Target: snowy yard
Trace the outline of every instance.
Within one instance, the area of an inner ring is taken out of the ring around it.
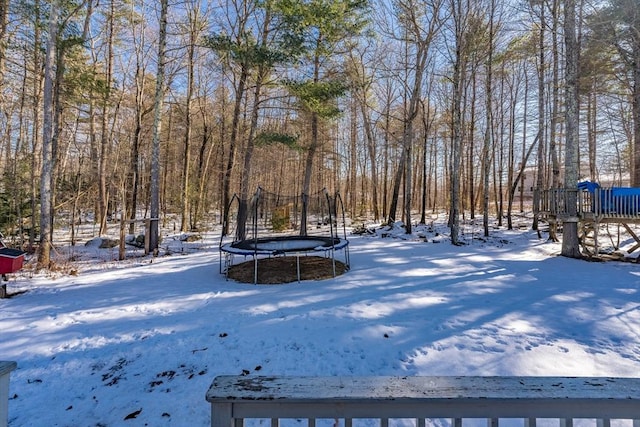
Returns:
[[[496,232],[488,242],[476,239],[456,248],[448,243],[445,236],[426,231],[426,239],[361,236],[350,236],[351,271],[335,279],[279,285],[249,285],[227,281],[219,273],[219,257],[215,232],[195,244],[177,243],[171,256],[136,258],[119,263],[112,261],[113,251],[76,247],[77,275],[32,276],[26,271],[12,277],[7,289],[16,296],[0,300],[0,359],[19,362],[10,379],[9,426],[207,426],[211,418],[205,394],[214,376],[225,374],[300,375],[424,375],[637,376],[640,371],[640,266],[633,263],[580,261],[559,257],[560,245],[539,240],[533,231]]]

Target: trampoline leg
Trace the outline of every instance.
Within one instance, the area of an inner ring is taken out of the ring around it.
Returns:
[[[297,275],[298,283],[300,283],[300,267],[299,258],[299,254],[296,254],[297,266]]]
[[[333,275],[334,279],[336,276],[336,267],[335,256],[335,252],[336,251],[332,250],[332,257]]]
[[[258,265],[258,263],[257,256],[254,255],[254,285],[257,285]]]

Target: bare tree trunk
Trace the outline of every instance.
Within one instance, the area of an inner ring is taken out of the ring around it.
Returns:
[[[466,48],[464,41],[464,33],[466,25],[466,13],[469,11],[463,10],[463,0],[452,0],[452,19],[454,20],[455,32],[455,52],[453,68],[452,87],[452,115],[451,129],[452,133],[451,142],[452,146],[451,150],[450,193],[451,195],[449,224],[451,231],[451,243],[455,245],[460,244],[459,236],[460,220],[460,176],[462,141],[463,136],[462,121],[462,110],[464,83],[464,78],[466,65],[464,59]]]
[[[360,102],[367,147],[369,157],[371,172],[371,180],[372,192],[371,196],[374,219],[377,221],[380,217],[380,213],[378,201],[379,198],[378,193],[379,182],[378,173],[378,168],[377,164],[378,162],[375,142],[370,118],[367,111],[364,100],[367,96],[363,96],[364,99]]]
[[[108,130],[108,120],[110,112],[110,105],[111,93],[110,89],[111,85],[113,70],[113,58],[114,28],[115,11],[114,4],[116,2],[111,2],[108,27],[108,38],[107,47],[105,77],[107,88],[102,100],[102,111],[100,135],[100,152],[98,161],[99,167],[99,199],[100,215],[99,232],[101,236],[107,232],[107,219],[109,203],[108,175],[107,168],[109,161],[108,157],[110,150],[111,139]]]
[[[595,80],[591,85],[592,90],[587,97],[587,110],[586,114],[587,126],[588,153],[590,177],[591,181],[597,181],[596,153],[597,153],[596,135],[597,131],[597,96],[595,92]]]
[[[53,118],[51,144],[51,163],[50,167],[51,171],[50,176],[51,181],[50,186],[51,190],[50,203],[50,216],[51,222],[49,230],[51,234],[49,238],[52,242],[53,234],[53,220],[55,216],[55,211],[57,192],[56,192],[59,167],[60,162],[59,155],[59,143],[62,130],[62,125],[63,105],[60,98],[64,80],[65,69],[66,65],[64,48],[59,46],[56,50],[56,61],[55,80],[53,86]]]
[[[36,72],[33,79],[33,108],[32,112],[33,118],[32,148],[30,178],[31,186],[30,188],[31,192],[30,196],[31,212],[35,213],[37,210],[37,194],[38,190],[37,175],[36,171],[40,170],[40,165],[38,161],[38,157],[42,160],[42,156],[36,156],[41,142],[40,133],[41,129],[39,120],[40,116],[40,100],[42,99],[43,83],[40,73]],[[40,47],[41,37],[41,18],[40,1],[36,0],[34,3],[35,24],[34,22],[33,64],[34,70],[42,70],[42,60]],[[29,249],[33,249],[36,243],[37,217],[34,213],[31,217],[29,237]]]
[[[10,153],[11,162],[9,166],[9,170],[12,176],[18,176],[18,160],[20,153],[25,152],[27,138],[26,128],[27,116],[26,118],[27,101],[28,75],[27,66],[28,60],[25,56],[23,66],[21,85],[19,107],[18,136],[12,156]],[[23,218],[23,207],[24,187],[13,186],[11,192],[14,203],[17,218]],[[22,220],[17,224],[18,232],[20,237],[19,244],[22,248],[24,244],[24,225],[26,225]],[[37,157],[32,155],[29,157]]]
[[[198,26],[199,17],[198,8],[188,7],[189,23],[188,21],[189,30],[187,52],[187,90],[185,102],[185,131],[183,148],[184,152],[182,163],[181,196],[181,219],[180,232],[186,232],[188,228],[188,220],[190,193],[190,174],[191,152],[192,116],[192,102],[194,90],[194,67],[195,49],[199,34]]]
[[[256,75],[256,79],[253,94],[253,100],[252,111],[247,139],[247,144],[244,153],[243,169],[240,188],[240,205],[238,211],[238,236],[243,240],[246,232],[245,228],[248,215],[249,185],[249,179],[251,176],[253,154],[255,146],[255,139],[258,127],[260,104],[262,93],[262,88],[270,70],[265,64],[261,64],[258,68]],[[265,19],[262,43],[262,47],[266,50],[270,21],[270,14],[267,10],[267,15]]]
[[[581,258],[578,235],[577,200],[578,166],[579,160],[578,156],[579,130],[579,74],[578,70],[579,58],[579,46],[576,39],[576,21],[575,0],[565,0],[565,20],[564,24],[566,61],[565,70],[566,87],[565,104],[566,140],[565,147],[566,151],[565,158],[565,172],[564,185],[567,192],[568,218],[564,218],[562,248],[561,254],[566,257]]]
[[[135,111],[135,119],[133,136],[131,146],[131,150],[129,162],[128,181],[125,191],[128,193],[127,198],[126,210],[128,211],[129,219],[132,220],[129,227],[129,233],[133,235],[135,225],[132,221],[136,219],[137,213],[137,205],[139,180],[139,168],[140,142],[142,131],[143,107],[142,103],[144,80],[144,74],[139,65],[136,70]]]
[[[428,153],[434,151],[432,147],[428,143],[436,113],[432,114],[430,107],[421,100],[422,108],[422,125],[424,130],[422,158],[422,183],[421,206],[421,217],[420,224],[426,224],[426,213],[428,201],[427,196],[430,188],[431,178],[431,167],[428,168],[428,161],[429,157]]]
[[[5,84],[6,54],[6,43],[8,39],[7,34],[9,0],[0,0],[0,109],[7,117],[6,121],[8,129],[10,126],[10,121],[8,118],[8,109],[5,103],[5,89],[4,91]],[[8,139],[6,142],[8,148],[10,145]]]
[[[318,130],[319,122],[317,113],[311,113],[311,143],[308,148],[305,163],[305,169],[302,193],[307,196],[309,195],[312,175],[314,158],[318,149]],[[306,211],[302,216],[302,221],[300,229],[301,235],[306,235]]]
[[[510,190],[514,188],[515,150],[515,133],[516,119],[515,114],[518,102],[519,102],[519,80],[516,76],[515,84],[511,86],[510,91],[509,133],[508,138],[509,139],[508,150],[507,181],[507,187],[509,190],[507,197],[507,229],[513,230],[512,210],[514,199],[514,192]]]
[[[167,199],[168,201],[167,193],[169,190],[168,180],[171,171],[175,175],[175,165],[173,165],[173,169],[172,171],[167,167],[162,168],[160,180],[161,180],[161,193],[160,197],[161,203],[161,213],[166,216],[164,221],[163,219],[163,224],[165,224],[167,209]],[[173,121],[175,109],[169,107],[168,113],[168,117],[166,129],[166,140],[164,144],[164,158],[170,158],[172,146],[169,142],[173,140],[172,135],[174,119]],[[160,151],[163,148],[161,143]]]
[[[51,240],[51,204],[52,190],[51,186],[52,170],[52,142],[54,130],[54,88],[57,51],[58,11],[58,2],[52,2],[49,19],[49,38],[46,45],[44,79],[43,132],[42,157],[42,169],[40,181],[40,245],[38,255],[38,265],[42,268],[49,268],[51,262],[50,258]]]
[[[537,170],[536,183],[537,191],[534,192],[534,212],[539,212],[540,206],[540,192],[544,190],[544,164],[545,130],[544,86],[544,77],[546,65],[545,58],[545,51],[544,47],[545,34],[544,29],[546,25],[545,18],[545,5],[541,2],[540,8],[539,44],[538,49],[538,134],[540,137],[538,142],[537,159]],[[539,222],[539,218],[536,213],[533,220],[532,229],[537,231],[540,237]]]
[[[490,188],[489,182],[491,167],[490,155],[493,144],[492,136],[493,126],[493,104],[492,100],[493,94],[492,82],[493,76],[494,27],[495,2],[491,0],[491,5],[489,29],[489,49],[485,67],[486,69],[485,91],[486,103],[486,119],[483,149],[483,160],[484,164],[483,171],[483,228],[485,237],[489,237],[489,210]]]
[[[370,108],[368,101],[373,71],[366,71],[368,70],[363,61],[364,54],[357,57],[354,55],[355,51],[351,51],[351,63],[353,78],[355,82],[352,92],[360,112],[364,134],[364,142],[368,158],[363,159],[365,165],[363,170],[366,170],[367,159],[368,161],[370,170],[369,175],[371,190],[370,196],[365,189],[367,182],[366,178],[362,180],[363,191],[361,195],[363,201],[370,200],[373,213],[374,220],[380,219],[379,198],[379,184],[377,150],[374,134],[372,120],[370,116]],[[357,120],[357,113],[354,113],[354,120]],[[366,212],[366,205],[361,208]]]
[[[152,220],[150,225],[149,234],[149,249],[157,256],[159,245],[159,227],[160,205],[160,144],[162,125],[162,114],[164,99],[164,85],[165,71],[164,69],[166,56],[167,28],[168,0],[160,0],[161,10],[160,14],[157,62],[156,84],[154,102],[154,117],[151,162],[150,201],[150,215]]]
[[[527,137],[528,121],[528,114],[529,92],[529,79],[526,70],[523,71],[525,82],[524,104],[523,115],[522,143],[521,173],[524,173],[528,157],[525,156],[525,150]],[[520,212],[524,214],[524,188],[525,180],[523,179],[521,184],[519,188],[520,208]],[[518,178],[516,178],[515,182],[518,183]]]
[[[402,156],[402,161],[404,165],[404,206],[405,230],[408,235],[412,232],[411,210],[413,199],[413,167],[414,123],[419,111],[422,97],[424,76],[430,50],[431,43],[442,23],[439,16],[441,1],[435,1],[424,5],[411,2],[400,4],[398,13],[403,25],[406,61],[407,65],[404,71],[410,78],[406,79],[412,83],[405,89],[404,97],[407,101],[403,115]],[[423,8],[431,9],[427,25],[423,22],[424,16],[416,12]],[[410,51],[413,57],[409,58]]]
[[[412,234],[412,228],[411,209],[412,201],[412,192],[413,144],[413,118],[407,125],[406,133],[404,137],[404,149],[405,153],[403,157],[405,160],[405,168],[404,173],[405,177],[404,186],[404,207],[405,229],[405,234]]]
[[[552,7],[552,56],[553,60],[552,67],[553,71],[552,92],[552,109],[550,123],[550,134],[549,147],[551,159],[552,173],[552,187],[556,188],[560,187],[560,164],[557,144],[558,136],[559,108],[560,98],[559,94],[560,84],[560,80],[559,73],[560,69],[559,62],[558,40],[559,12],[559,0],[553,0]],[[552,240],[557,241],[555,236],[549,236]]]
[[[422,122],[424,130],[423,135],[422,153],[421,160],[422,177],[421,184],[421,215],[419,224],[426,224],[427,191],[427,178],[428,170],[427,166],[428,146],[428,137],[429,133],[427,132],[429,120],[425,117],[429,114],[425,111],[427,107],[422,101]]]
[[[132,32],[135,55],[135,77],[134,75],[135,87],[134,94],[135,110],[134,127],[127,176],[127,183],[125,191],[127,192],[125,211],[126,210],[131,221],[129,225],[129,233],[133,234],[135,230],[135,225],[133,221],[137,218],[138,200],[138,193],[140,182],[140,167],[139,162],[143,120],[145,116],[153,111],[152,107],[145,109],[144,102],[146,75],[143,58],[144,31],[137,31],[136,23],[132,23]]]
[[[235,96],[235,101],[231,129],[231,134],[229,140],[228,158],[227,163],[223,177],[223,221],[224,227],[223,234],[228,234],[229,230],[229,204],[231,200],[231,179],[235,161],[238,139],[242,101],[244,97],[246,83],[248,76],[248,71],[244,65],[242,65]]]
[[[356,102],[354,98],[350,98],[350,135],[349,139],[350,143],[350,155],[349,176],[348,181],[350,185],[348,187],[348,202],[349,210],[353,216],[356,214],[357,198],[357,166],[358,162],[357,155],[357,123]]]
[[[88,120],[89,136],[89,142],[90,158],[92,182],[91,183],[98,195],[93,197],[94,222],[100,224],[102,216],[101,205],[99,194],[100,192],[99,188],[100,186],[99,180],[100,174],[100,156],[98,148],[98,137],[97,139],[96,120],[98,115],[96,112],[96,98],[92,95],[88,101],[88,108],[89,116]]]
[[[403,175],[405,168],[405,152],[403,149],[401,157],[394,176],[393,189],[389,210],[387,223],[390,225],[396,221],[396,216],[399,196]]]
[[[213,149],[207,150],[211,137],[208,123],[203,111],[203,127],[198,159],[197,177],[198,181],[198,190],[193,209],[193,222],[192,227],[197,228],[205,208],[205,196],[207,171],[209,166],[213,151]]]
[[[497,217],[498,220],[497,225],[501,227],[503,224],[504,210],[503,171],[504,173],[505,132],[505,115],[504,104],[505,106],[504,83],[505,78],[504,71],[504,63],[501,71],[500,86],[499,111],[500,122],[499,129],[499,143],[497,148],[496,165],[494,172],[494,176],[496,176],[496,181],[497,189],[495,193],[496,197]]]
[[[390,136],[391,131],[390,126],[391,117],[390,116],[391,102],[391,97],[389,85],[386,86],[387,91],[385,103],[384,124],[383,169],[383,202],[382,200],[383,211],[382,216],[386,219],[388,215],[388,222],[391,222],[391,215],[387,212],[389,177],[389,166]],[[395,210],[393,213],[393,219],[395,222]]]
[[[524,175],[526,167],[527,162],[536,145],[539,141],[541,131],[539,131],[529,149],[523,154],[521,166],[512,184],[510,189],[511,199],[513,199],[516,191],[518,187],[518,183],[522,181],[520,189],[524,184]]]
[[[467,173],[466,179],[464,181],[467,188],[463,190],[463,194],[468,194],[469,211],[470,219],[474,219],[476,214],[475,210],[476,206],[475,175],[475,170],[476,166],[474,161],[475,147],[476,115],[477,88],[478,84],[475,70],[471,72],[471,97],[469,101],[470,105],[468,138],[467,139],[467,151],[466,159],[467,163],[465,168]],[[463,204],[465,200],[463,196],[462,200]],[[463,205],[463,212],[465,209]]]

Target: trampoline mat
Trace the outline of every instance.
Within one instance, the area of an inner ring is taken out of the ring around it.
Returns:
[[[270,252],[274,253],[281,252],[298,252],[328,249],[340,242],[340,239],[327,237],[313,236],[291,236],[281,237],[277,236],[250,240],[246,240],[233,243],[232,247],[238,249],[263,252]]]

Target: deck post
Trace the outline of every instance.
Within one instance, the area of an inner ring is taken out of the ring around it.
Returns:
[[[8,407],[9,391],[10,373],[17,368],[17,362],[7,361],[0,361],[0,427],[7,427],[8,423]]]
[[[232,410],[232,405],[229,403],[220,403],[216,404],[211,404],[211,427],[234,427],[233,417]]]

